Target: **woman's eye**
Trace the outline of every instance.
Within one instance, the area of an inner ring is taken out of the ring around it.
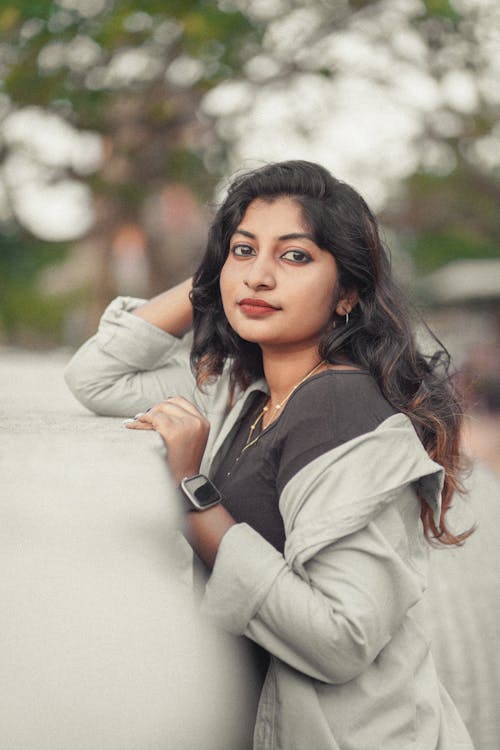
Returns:
[[[254,254],[254,250],[250,245],[239,244],[231,248],[231,252],[238,257],[246,257],[250,256]]]
[[[281,257],[286,260],[296,263],[304,264],[309,262],[312,260],[310,255],[304,251],[300,250],[293,249],[285,252]]]

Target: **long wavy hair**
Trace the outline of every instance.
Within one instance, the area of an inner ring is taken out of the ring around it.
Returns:
[[[300,205],[305,220],[316,244],[333,255],[336,261],[340,290],[358,293],[359,301],[351,311],[348,325],[337,325],[325,333],[319,345],[319,356],[331,363],[348,360],[371,373],[388,402],[410,418],[429,456],[444,467],[445,475],[440,522],[435,524],[432,510],[424,498],[420,496],[422,521],[427,538],[446,544],[460,544],[472,530],[456,535],[447,527],[446,518],[454,491],[464,491],[460,480],[464,465],[460,449],[460,431],[462,419],[462,404],[451,375],[449,354],[436,338],[437,351],[431,355],[423,354],[417,347],[408,306],[392,276],[389,259],[380,237],[376,220],[363,199],[352,187],[334,177],[322,166],[304,161],[288,161],[273,164],[236,176],[210,227],[206,251],[194,278],[191,297],[194,311],[194,333],[191,361],[200,386],[221,373],[226,364],[230,368],[232,388],[244,388],[263,375],[261,350],[257,344],[243,340],[230,326],[224,313],[219,286],[220,273],[228,254],[230,239],[251,202],[256,199],[272,201],[280,197],[290,197]]]

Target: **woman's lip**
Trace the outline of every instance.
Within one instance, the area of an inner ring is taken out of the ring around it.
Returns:
[[[249,317],[253,317],[254,318],[267,316],[281,309],[271,305],[263,300],[250,298],[245,298],[238,303],[242,312]]]
[[[275,310],[280,309],[263,300],[251,298],[246,298],[237,303],[241,306],[250,307],[255,307],[266,308],[271,310]]]

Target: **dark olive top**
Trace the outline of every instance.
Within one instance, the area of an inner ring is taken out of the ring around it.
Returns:
[[[365,370],[326,370],[310,378],[298,387],[286,403],[280,416],[261,432],[257,441],[243,450],[252,424],[266,402],[267,395],[260,391],[253,392],[239,422],[225,441],[215,462],[216,468],[211,478],[223,495],[225,506],[237,522],[245,522],[251,526],[280,551],[284,551],[285,531],[279,508],[279,497],[287,482],[308,463],[343,443],[372,430],[396,412],[382,395],[375,381]],[[254,437],[259,434],[257,426]]]

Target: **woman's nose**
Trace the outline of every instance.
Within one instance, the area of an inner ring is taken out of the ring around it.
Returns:
[[[267,288],[274,288],[276,283],[272,259],[265,257],[264,253],[260,253],[255,259],[247,265],[244,282],[250,289]]]

